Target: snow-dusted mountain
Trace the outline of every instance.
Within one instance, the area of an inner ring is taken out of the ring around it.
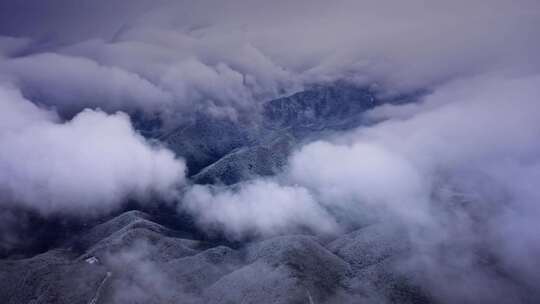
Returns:
[[[264,102],[261,107],[261,113],[254,119],[246,121],[234,121],[203,116],[198,117],[188,124],[180,126],[159,137],[164,143],[179,155],[186,158],[190,173],[196,183],[217,183],[232,184],[250,177],[271,175],[277,172],[284,166],[291,151],[300,144],[312,138],[321,137],[328,133],[353,129],[368,121],[362,116],[365,111],[386,103],[401,103],[416,100],[422,95],[418,92],[413,94],[388,97],[382,97],[384,92],[365,86],[359,86],[343,82],[339,82],[331,84],[315,86],[285,97]]]

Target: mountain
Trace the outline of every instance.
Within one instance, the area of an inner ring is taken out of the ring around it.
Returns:
[[[422,95],[419,91],[408,95],[386,96],[382,92],[371,87],[359,86],[343,82],[338,82],[330,85],[318,85],[285,97],[267,101],[262,104],[260,112],[256,119],[235,121],[199,115],[187,124],[178,127],[158,137],[172,150],[187,160],[190,175],[195,183],[212,184],[219,183],[229,185],[256,176],[268,176],[280,171],[285,164],[289,155],[294,148],[311,138],[332,132],[352,129],[366,123],[362,113],[384,103],[400,103],[418,99]]]
[[[0,278],[3,283],[0,293],[0,301],[7,304],[36,303],[232,303],[356,303],[360,300],[386,299],[391,303],[429,303],[429,298],[410,279],[393,268],[393,259],[408,252],[407,239],[396,230],[389,231],[382,223],[366,227],[332,240],[325,240],[309,235],[290,235],[249,242],[238,245],[197,240],[189,232],[179,231],[158,223],[153,216],[139,211],[130,211],[74,235],[59,247],[29,258],[0,261]]]
[[[100,304],[114,303],[356,303],[360,301],[394,303],[432,303],[428,294],[414,283],[414,278],[401,272],[395,266],[398,259],[409,251],[407,237],[401,232],[378,223],[329,239],[308,234],[282,235],[269,238],[232,242],[217,236],[210,237],[197,230],[192,218],[157,208],[149,213],[133,210],[110,217],[81,222],[64,220],[51,221],[36,218],[21,237],[32,235],[36,245],[2,253],[5,258],[0,260],[0,303],[70,303]],[[199,114],[187,122],[163,131],[158,120],[147,121],[135,115],[135,126],[142,129],[141,133],[159,139],[180,156],[186,158],[193,183],[231,185],[253,177],[274,175],[283,169],[291,152],[305,142],[333,132],[352,129],[367,123],[362,113],[380,104],[405,102],[420,95],[389,97],[370,87],[360,87],[345,83],[336,83],[331,85],[315,86],[288,96],[264,102],[254,119],[240,119],[236,121]]]

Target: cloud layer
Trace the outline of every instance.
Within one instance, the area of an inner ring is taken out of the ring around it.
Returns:
[[[44,2],[4,2],[0,19],[1,34],[26,39],[23,45],[4,38],[0,43],[6,55],[1,65],[4,76],[20,85],[24,94],[71,111],[88,107],[100,107],[108,111],[139,109],[168,113],[189,113],[197,111],[230,118],[257,108],[257,102],[296,90],[307,83],[345,79],[359,82],[382,83],[395,90],[435,86],[453,79],[495,71],[510,74],[532,74],[540,68],[536,55],[540,50],[540,44],[533,39],[539,26],[539,10],[536,0],[509,1],[501,0],[491,1],[489,7],[480,1],[436,1],[428,3],[418,0],[402,3],[398,1],[361,1],[341,0],[330,3],[323,1],[274,1],[271,5],[262,1],[237,0],[217,3],[213,1],[133,1],[117,0],[110,2],[81,0],[80,6],[65,0],[51,0]],[[35,22],[28,22],[36,11],[41,11]]]
[[[194,214],[199,225],[211,232],[223,232],[233,239],[239,239],[249,236],[265,237],[277,234],[284,234],[296,230],[307,229],[314,230],[321,234],[334,233],[339,229],[336,223],[324,209],[318,205],[310,193],[303,188],[292,186],[281,186],[273,181],[258,180],[241,186],[236,190],[227,190],[214,189],[204,186],[194,186],[187,191],[184,197],[184,203],[182,207]]]
[[[16,88],[1,86],[0,91],[0,143],[3,148],[0,152],[0,191],[3,205],[27,206],[44,214],[59,213],[90,215],[113,210],[128,198],[141,199],[149,199],[154,195],[170,199],[174,192],[174,187],[183,183],[185,167],[183,161],[176,159],[172,152],[150,143],[134,131],[127,115],[120,113],[109,115],[101,111],[89,110],[82,111],[69,121],[62,122],[55,112],[41,108],[23,98]]]
[[[422,104],[380,107],[369,114],[383,122],[334,137],[330,140],[316,141],[305,146],[291,157],[288,170],[276,178],[279,182],[252,182],[235,186],[239,191],[230,190],[214,193],[200,186],[185,197],[192,211],[203,220],[198,223],[205,228],[217,224],[232,237],[240,238],[255,231],[268,235],[282,234],[284,226],[289,231],[300,231],[297,226],[302,225],[317,233],[320,227],[328,227],[334,232],[379,221],[404,225],[412,241],[413,258],[402,257],[403,267],[410,273],[418,274],[422,284],[439,299],[449,302],[497,302],[512,303],[534,299],[534,285],[540,278],[533,270],[538,266],[536,257],[540,255],[540,245],[534,233],[540,228],[534,219],[540,217],[540,192],[534,184],[540,174],[540,145],[536,139],[540,133],[538,118],[540,114],[540,78],[536,76],[513,78],[485,76],[458,81],[447,85],[426,98]],[[280,193],[290,191],[289,186],[310,199],[308,205],[301,199],[278,199]],[[324,226],[325,223],[337,223],[337,226]],[[472,293],[468,286],[476,286]],[[272,214],[280,215],[277,220]],[[269,222],[279,225],[265,225]]]

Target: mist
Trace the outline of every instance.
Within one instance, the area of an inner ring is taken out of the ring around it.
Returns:
[[[380,221],[391,222],[406,230],[411,240],[413,255],[402,258],[401,264],[407,271],[419,274],[419,279],[443,302],[496,302],[512,303],[526,300],[538,278],[534,272],[540,252],[534,232],[539,228],[534,219],[540,216],[537,202],[540,197],[535,182],[539,174],[540,148],[536,140],[540,131],[538,102],[540,78],[534,76],[519,78],[481,77],[451,83],[425,98],[422,104],[375,108],[369,115],[383,120],[376,125],[307,144],[291,156],[287,170],[275,179],[281,181],[283,189],[293,186],[312,197],[311,211],[303,211],[301,216],[289,220],[290,225],[299,221],[316,233],[324,222],[339,223],[333,232]],[[237,228],[277,235],[283,233],[279,225],[269,232],[265,221],[273,219],[270,215],[287,209],[280,205],[287,201],[272,198],[272,202],[254,199],[244,203],[246,191],[257,191],[253,196],[269,197],[266,192],[279,193],[274,184],[261,184],[255,189],[251,183],[238,186],[240,191],[214,194],[212,208],[208,208],[208,203],[201,204],[189,193],[184,199],[202,215],[202,225],[218,224],[233,237],[242,237]],[[254,202],[259,203],[258,210],[268,210],[263,214],[245,213],[253,207]],[[295,216],[289,209],[303,206],[297,198],[291,203],[286,215]],[[319,219],[311,214],[324,209],[326,219]],[[230,200],[240,205],[232,212]],[[227,196],[227,202],[220,202],[222,196]],[[472,284],[476,291],[468,290]]]
[[[538,299],[540,240],[538,236],[540,211],[540,59],[540,6],[536,0],[452,1],[350,1],[194,1],[140,0],[86,1],[49,0],[45,1],[1,1],[0,10],[0,206],[6,210],[0,218],[5,227],[17,225],[12,208],[30,210],[44,217],[59,216],[89,218],[113,214],[132,199],[146,206],[165,200],[180,214],[188,214],[201,234],[236,244],[298,234],[329,240],[370,225],[384,223],[389,231],[400,230],[409,253],[398,258],[395,271],[414,274],[414,281],[441,303],[531,303]],[[160,141],[161,137],[195,119],[227,120],[247,130],[264,127],[257,124],[264,103],[319,85],[331,85],[343,81],[358,87],[379,88],[385,95],[398,96],[420,91],[424,93],[412,102],[379,105],[364,114],[365,122],[359,128],[316,134],[295,146],[284,167],[273,176],[254,176],[231,186],[194,184],[187,176],[186,161]],[[111,266],[140,265],[133,271],[144,286],[154,286],[145,275],[170,288],[170,278],[161,276],[145,245],[131,252],[109,257]],[[144,298],[140,286],[126,278],[116,283],[131,292],[118,294],[118,302]],[[157,135],[145,137],[137,122],[141,116],[148,121],[159,120]],[[16,233],[1,238],[10,240]],[[164,292],[166,300],[174,296]]]
[[[217,4],[211,1],[135,1],[83,1],[81,6],[61,0],[46,4],[30,1],[18,2],[6,1],[1,12],[22,18],[0,18],[4,35],[26,39],[14,52],[14,46],[1,64],[3,73],[9,81],[17,83],[25,95],[58,107],[60,111],[100,107],[105,110],[139,109],[163,113],[191,113],[195,110],[235,120],[239,114],[256,110],[259,102],[301,89],[305,85],[344,79],[355,82],[384,84],[389,90],[402,91],[437,86],[453,79],[493,72],[516,75],[538,72],[538,62],[535,58],[540,46],[533,38],[538,27],[538,8],[535,1],[491,1],[488,7],[479,1],[448,1],[398,3],[394,1],[354,1],[342,0],[331,4],[323,1],[279,1],[268,4],[261,1],[229,1]],[[40,10],[37,22],[25,22],[30,17]],[[91,96],[93,92],[99,92],[100,96]]]

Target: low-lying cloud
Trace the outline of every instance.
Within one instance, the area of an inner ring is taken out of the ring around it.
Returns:
[[[199,225],[209,232],[224,233],[232,239],[240,239],[250,236],[264,237],[308,229],[322,234],[335,233],[340,229],[325,209],[318,205],[311,194],[305,188],[286,185],[282,186],[274,181],[266,180],[258,180],[240,185],[238,189],[224,189],[195,185],[186,192],[181,207],[195,215],[196,220]]]
[[[168,104],[171,99],[170,95],[138,75],[112,66],[103,66],[90,59],[56,54],[57,53],[44,53],[37,55],[14,59],[0,64],[1,69],[5,76],[4,81],[8,81],[20,88],[25,93],[25,97],[37,102],[54,106],[59,110],[72,115],[84,108],[99,108],[112,112],[120,110],[131,110],[156,111]]]
[[[508,303],[535,299],[531,290],[540,277],[530,269],[536,269],[540,246],[533,233],[540,228],[534,221],[540,214],[539,202],[540,194],[534,182],[540,174],[540,146],[536,139],[540,133],[539,114],[540,80],[538,76],[511,78],[486,76],[452,83],[432,94],[410,111],[411,105],[387,106],[373,110],[372,114],[383,121],[375,125],[337,136],[330,141],[316,141],[305,146],[291,157],[288,169],[276,179],[281,183],[253,181],[234,186],[240,191],[226,190],[212,194],[210,189],[198,186],[194,190],[202,199],[189,193],[185,199],[203,227],[210,227],[217,224],[232,237],[242,237],[247,232],[258,231],[265,235],[281,234],[284,230],[278,228],[302,224],[318,233],[318,223],[338,223],[338,229],[365,225],[375,221],[392,221],[397,218],[400,224],[405,223],[412,240],[413,259],[402,259],[407,271],[419,274],[422,282],[434,296],[449,302],[483,302],[498,301]],[[309,198],[309,205],[300,199],[280,199],[276,195],[291,188]],[[467,289],[472,285],[476,286],[474,293]],[[266,220],[280,225],[265,225]]]
[[[98,110],[84,110],[68,121],[61,121],[55,112],[37,106],[24,98],[18,90],[12,87],[1,86],[0,91],[0,144],[3,148],[0,152],[0,185],[1,201],[4,206],[24,206],[45,214],[56,213],[64,213],[82,215],[92,215],[113,210],[127,199],[149,199],[153,195],[167,199],[173,198],[175,188],[184,182],[185,165],[183,161],[176,158],[173,153],[146,140],[133,129],[127,115],[119,112],[110,115]]]

